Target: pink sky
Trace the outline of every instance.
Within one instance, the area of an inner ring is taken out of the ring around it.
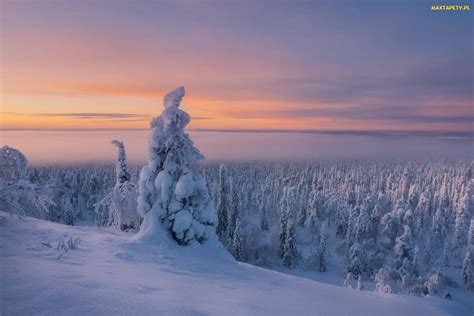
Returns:
[[[0,13],[1,39],[1,128],[6,129],[54,129],[147,128],[149,119],[160,112],[162,95],[177,86],[184,85],[188,91],[183,106],[194,118],[189,128],[222,129],[265,129],[473,131],[474,114],[472,105],[473,59],[471,13],[453,12],[449,14],[431,12],[426,1],[363,5],[338,5],[295,2],[197,2],[172,2],[88,1],[82,2],[2,1]],[[438,35],[442,29],[442,40]]]

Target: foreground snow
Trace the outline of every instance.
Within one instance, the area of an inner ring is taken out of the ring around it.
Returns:
[[[198,252],[195,248],[176,247],[133,242],[133,235],[108,229],[89,227],[74,227],[28,218],[20,220],[0,212],[0,265],[1,269],[0,288],[0,313],[5,315],[48,314],[81,314],[85,315],[112,314],[199,315],[471,315],[469,311],[456,303],[436,298],[424,298],[363,292],[321,283],[235,262],[226,252],[209,248]],[[79,247],[74,250],[57,250],[58,240],[67,235],[66,240],[80,238]]]

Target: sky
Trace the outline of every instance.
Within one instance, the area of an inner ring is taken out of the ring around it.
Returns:
[[[424,0],[377,1],[229,1],[135,1],[103,0],[66,1],[0,0],[1,106],[1,129],[148,129],[150,118],[161,113],[163,94],[179,86],[185,86],[187,94],[182,107],[193,117],[189,129],[220,130],[301,130],[474,132],[473,87],[474,78],[472,1],[464,1],[472,6],[471,11],[431,11],[432,2]]]

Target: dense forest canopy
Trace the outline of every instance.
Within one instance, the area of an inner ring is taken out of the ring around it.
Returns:
[[[356,161],[289,163],[279,162],[236,162],[223,165],[214,163],[200,165],[201,172],[205,176],[219,219],[217,231],[220,240],[238,260],[272,268],[304,269],[323,272],[328,269],[337,270],[345,284],[356,286],[357,280],[373,281],[377,291],[417,294],[445,295],[445,287],[460,285],[473,289],[473,283],[473,199],[472,160]],[[28,169],[27,181],[39,187],[48,187],[52,202],[45,213],[30,214],[26,211],[21,215],[31,215],[70,225],[92,222],[96,225],[112,225],[113,221],[104,220],[111,216],[109,208],[98,207],[100,201],[117,187],[117,172],[113,166],[38,167]],[[139,166],[128,168],[130,184],[138,183]],[[461,284],[451,276],[461,274]]]

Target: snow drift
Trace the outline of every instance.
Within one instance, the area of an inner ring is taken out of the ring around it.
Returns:
[[[205,244],[198,252],[195,247],[181,247],[176,244],[138,243],[129,242],[131,234],[108,228],[68,226],[30,218],[19,219],[0,212],[1,226],[0,231],[0,260],[1,272],[0,311],[6,315],[137,315],[368,315],[470,315],[467,310],[453,302],[432,297],[426,298],[368,292],[334,286],[271,271],[245,264],[220,256],[210,257]]]

